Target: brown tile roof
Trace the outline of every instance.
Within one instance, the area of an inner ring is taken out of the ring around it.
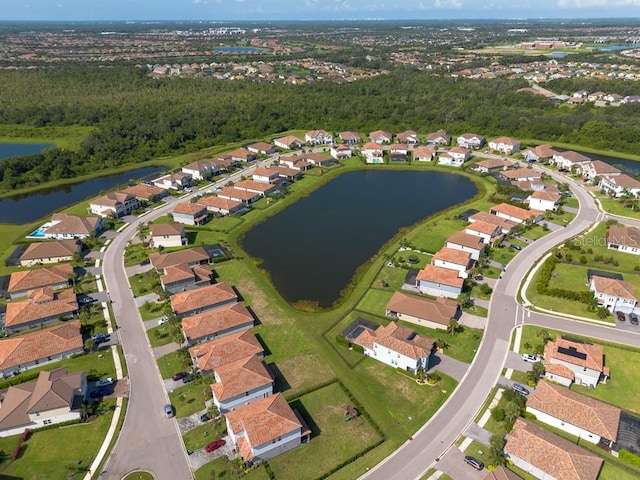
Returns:
[[[74,253],[79,251],[81,246],[77,240],[73,239],[74,240],[68,240],[41,242],[36,242],[29,244],[27,248],[20,257],[20,260],[34,260],[50,258],[60,258],[73,256]]]
[[[628,282],[621,280],[597,276],[598,275],[593,275],[591,279],[593,283],[595,290],[599,293],[620,298],[631,299],[638,301],[638,299],[635,293],[633,285]]]
[[[304,141],[292,135],[276,138],[272,141],[275,143],[276,142],[286,145],[290,146],[295,144],[304,145],[305,143]]]
[[[593,160],[588,164],[590,168],[594,171],[596,175],[613,174],[619,173],[622,171],[617,168],[607,163],[600,160]]]
[[[607,242],[612,244],[621,245],[629,247],[640,247],[640,228],[632,226],[616,225],[612,225],[607,232]]]
[[[544,144],[537,146],[530,150],[539,158],[550,158],[558,153],[556,150],[554,150],[550,144]]]
[[[465,279],[460,278],[457,271],[432,265],[426,265],[424,269],[420,270],[417,276],[418,281],[422,280],[424,281],[451,286],[458,288],[462,288]]]
[[[275,190],[275,187],[271,184],[269,184],[252,180],[244,180],[236,183],[234,186],[236,188],[261,192],[262,193],[270,192]]]
[[[375,330],[364,329],[362,333],[354,339],[354,343],[359,344],[371,349],[375,343],[414,360],[428,357],[432,352],[435,340],[415,334],[415,332],[409,328],[398,325],[396,322],[390,322],[388,325],[379,327]]]
[[[272,168],[260,167],[258,167],[254,170],[253,175],[256,176],[273,177],[273,176],[277,177],[278,175],[278,171]]]
[[[464,133],[459,136],[459,138],[462,138],[466,140],[470,140],[474,138],[477,138],[483,140],[485,139],[485,137],[481,135],[473,133]]]
[[[581,163],[590,162],[591,160],[590,158],[577,152],[573,151],[566,151],[564,152],[556,152],[555,156],[557,155],[566,159],[574,163]]]
[[[215,372],[219,381],[211,385],[211,390],[213,394],[219,402],[231,399],[250,391],[273,383],[273,380],[262,360],[255,356],[252,356],[233,362],[217,368]]]
[[[546,364],[545,369],[546,373],[552,374],[558,376],[571,380],[572,382],[575,381],[575,373],[569,368],[564,365],[560,364]]]
[[[370,132],[369,137],[370,139],[381,138],[385,138],[391,140],[392,136],[393,137],[392,133],[387,131],[377,130],[378,131],[374,131]]]
[[[382,148],[380,144],[373,142],[368,142],[363,145],[361,149],[362,151],[371,150],[382,153]]]
[[[125,192],[121,192],[117,191],[108,193],[90,202],[94,205],[107,206],[114,206],[119,203],[124,203],[131,200],[136,197],[132,195]]]
[[[498,466],[494,471],[488,471],[483,480],[522,480],[521,477],[506,468],[502,466]]]
[[[361,139],[360,135],[358,133],[350,131],[339,132],[339,136],[343,141],[345,140],[360,141]]]
[[[204,197],[199,199],[199,203],[207,207],[215,208],[223,210],[233,210],[244,205],[240,201],[228,199],[224,199],[216,196],[210,196],[208,197]]]
[[[193,268],[186,264],[178,264],[180,265],[170,266],[165,268],[164,273],[160,278],[163,285],[167,285],[192,278],[197,283],[205,281],[210,281],[212,276],[212,271],[205,266],[197,265],[193,267]]]
[[[274,148],[271,144],[264,142],[256,142],[247,146],[247,148],[260,151],[269,151],[273,148]]]
[[[63,353],[84,348],[80,330],[80,322],[76,320],[64,323],[60,325],[19,336],[0,339],[0,370],[4,370],[31,362],[39,359],[56,356]]]
[[[301,172],[297,170],[289,168],[285,166],[275,166],[271,168],[273,169],[273,170],[278,172],[279,176],[292,177],[300,176]]]
[[[547,342],[544,353],[545,367],[554,359],[561,360],[564,362],[602,372],[604,361],[603,349],[601,346],[587,343],[580,343],[565,339],[558,335],[555,342],[551,341]],[[575,350],[578,354],[582,354],[586,355],[586,359],[582,359],[575,356],[558,351],[559,347],[565,350]]]
[[[527,399],[527,408],[533,408],[558,419],[610,440],[616,441],[620,419],[621,410],[620,409],[581,394],[574,392],[563,386],[540,380],[535,390]]]
[[[438,260],[449,263],[462,266],[467,267],[471,261],[471,253],[446,247],[441,248],[432,258],[432,263]]]
[[[436,152],[434,148],[433,147],[423,146],[424,147],[419,147],[413,150],[412,152],[413,158],[433,157],[434,156]]]
[[[496,139],[491,142],[494,143],[502,143],[504,144],[513,146],[521,143],[521,142],[512,138],[503,136],[503,137],[496,138]]]
[[[240,148],[232,151],[227,154],[228,156],[237,158],[241,158],[246,159],[251,157],[255,157],[254,153],[244,148]],[[273,147],[269,144],[264,142],[260,142],[249,145],[256,148],[266,149],[270,149]]]
[[[173,266],[185,263],[194,263],[207,261],[211,258],[203,247],[199,246],[167,253],[161,252],[149,254],[149,259],[154,268],[161,270],[169,266]]]
[[[316,164],[321,164],[335,161],[332,157],[325,155],[313,152],[309,152],[301,155],[301,157],[310,162]],[[344,148],[348,148],[343,145],[341,146]]]
[[[153,224],[149,225],[150,236],[173,236],[177,235],[181,236],[184,235],[184,225],[182,224],[162,223],[164,224]]]
[[[254,318],[242,302],[227,305],[182,319],[182,325],[185,336],[189,339],[195,339],[204,337],[219,332],[239,327],[253,322]]]
[[[250,445],[254,448],[270,442],[288,434],[302,429],[302,425],[281,393],[276,394],[228,413],[225,416],[231,429],[235,434],[244,431]]]
[[[168,194],[165,189],[156,186],[144,184],[136,184],[125,189],[121,191],[127,193],[139,199],[147,200],[147,201],[153,197],[162,197]]]
[[[206,214],[206,206],[196,203],[184,202],[180,202],[173,208],[173,213],[175,213],[187,215],[198,216]]]
[[[255,355],[260,356],[264,353],[264,349],[256,337],[250,330],[229,335],[191,347],[189,350],[191,357],[196,359],[195,363],[198,368],[203,371],[211,371],[221,366],[241,359],[246,357]]]
[[[503,159],[490,159],[481,161],[475,163],[475,166],[483,167],[489,169],[498,168],[509,167],[513,165],[513,163]]]
[[[519,168],[519,169],[500,171],[500,175],[506,178],[511,180],[515,180],[521,178],[541,178],[541,173],[533,169],[525,168]]]
[[[446,139],[444,140],[448,142],[449,142],[451,138],[451,136],[444,130],[441,129],[436,132],[429,133],[427,136],[427,140],[430,141],[436,140],[440,138]]]
[[[465,155],[470,153],[470,150],[466,148],[457,146],[452,148],[449,151],[449,153],[456,153],[465,154]]]
[[[478,221],[482,221],[496,225],[500,227],[501,229],[509,231],[516,227],[516,223],[512,221],[497,217],[487,212],[481,212],[476,213],[469,217],[469,220],[474,223]]]
[[[507,436],[507,440],[504,450],[510,455],[516,456],[546,473],[552,477],[564,480],[597,480],[604,460],[572,443],[537,426],[519,417],[515,423],[511,434]]]
[[[396,136],[400,142],[407,139],[412,136],[417,136],[416,132],[412,130],[406,130],[406,131],[398,133]]]
[[[103,221],[101,217],[82,217],[60,213],[52,215],[52,222],[56,222],[55,224],[47,228],[45,233],[50,234],[66,234],[89,235],[95,230],[98,223]]]
[[[218,196],[227,197],[234,199],[237,199],[247,201],[251,201],[259,195],[257,193],[239,189],[232,187],[224,187],[218,194]]]
[[[484,243],[482,241],[480,237],[473,235],[461,231],[453,233],[446,241],[446,243],[451,243],[465,247],[480,250],[484,247]]]
[[[495,212],[504,214],[524,221],[544,214],[537,210],[529,210],[525,209],[506,203],[502,203],[491,207],[491,213]]]
[[[458,309],[457,304],[454,300],[441,298],[435,300],[414,295],[410,295],[399,292],[395,292],[389,301],[386,307],[386,311],[401,313],[444,325],[448,325],[450,321],[455,315]]]
[[[478,232],[483,234],[492,235],[492,236],[496,234],[497,229],[499,234],[500,227],[498,225],[481,220],[479,220],[471,224],[466,227],[467,231],[473,231]]]
[[[70,276],[73,272],[73,266],[69,263],[62,264],[12,273],[10,279],[8,289],[9,293],[28,290],[68,282]]]
[[[41,320],[45,320],[53,317],[68,316],[74,313],[78,310],[78,305],[76,300],[76,296],[72,289],[66,289],[54,293],[50,288],[32,290],[27,294],[28,299],[23,301],[12,301],[7,303],[6,307],[5,326],[12,327]]]
[[[559,201],[561,197],[560,194],[554,192],[544,191],[534,191],[530,196],[531,198],[550,201],[555,203]]]
[[[616,176],[610,177],[606,177],[607,180],[615,185],[623,188],[634,189],[640,189],[640,181],[636,180],[636,179],[625,174],[621,174]]]
[[[178,293],[170,297],[172,308],[175,313],[179,315],[195,310],[205,308],[210,308],[216,305],[233,300],[237,301],[237,296],[232,287],[228,283],[224,282]]]

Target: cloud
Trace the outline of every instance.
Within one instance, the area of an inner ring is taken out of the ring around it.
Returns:
[[[635,7],[640,6],[640,0],[558,0],[557,4],[559,8],[570,8],[574,9],[591,8],[596,8]]]
[[[434,3],[434,8],[451,9],[460,9],[462,8],[462,4],[460,0],[435,0]]]

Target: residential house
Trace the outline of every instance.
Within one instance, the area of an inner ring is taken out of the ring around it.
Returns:
[[[466,161],[470,158],[470,152],[468,149],[461,147],[454,147],[448,151],[450,152],[441,153],[438,158],[438,163],[444,165],[454,166],[459,167]]]
[[[379,143],[372,142],[368,142],[363,145],[361,149],[362,154],[365,158],[366,163],[379,164],[384,163],[383,156],[383,150]]]
[[[640,181],[626,174],[619,174],[614,176],[602,176],[598,185],[605,193],[615,197],[622,197],[626,195],[637,197],[640,197]]]
[[[206,286],[211,284],[213,273],[209,267],[204,265],[189,266],[186,262],[178,265],[167,266],[160,276],[160,282],[164,291],[169,294],[173,294]]]
[[[505,159],[490,159],[486,160],[479,161],[474,164],[473,169],[481,173],[490,173],[505,170],[513,166],[513,163]]]
[[[589,94],[589,92],[585,90],[581,90],[574,92],[572,96],[574,98],[587,98]]]
[[[137,198],[130,194],[122,192],[110,192],[103,196],[91,201],[89,205],[90,213],[104,217],[112,216],[116,218],[131,214],[131,212],[139,207],[139,202]]]
[[[591,275],[589,282],[589,288],[593,293],[599,305],[606,308],[612,313],[616,311],[621,311],[627,313],[631,312],[636,307],[638,300],[632,284],[623,280],[596,275]]]
[[[562,152],[556,152],[550,161],[551,164],[557,165],[559,169],[563,169],[569,171],[576,169],[574,171],[579,174],[583,165],[592,161],[589,157],[573,151],[566,151]]]
[[[324,167],[329,166],[334,164],[335,162],[334,158],[322,154],[311,152],[301,154],[302,158],[311,164],[315,166]]]
[[[229,303],[219,307],[202,312],[198,314],[182,318],[182,326],[185,339],[190,346],[231,335],[250,329],[254,326],[254,318],[246,307],[242,302]]]
[[[509,234],[517,225],[517,223],[503,218],[498,217],[487,212],[476,212],[476,213],[468,217],[468,221],[473,224],[479,221],[490,223],[498,226],[503,234]]]
[[[245,147],[249,152],[267,155],[277,153],[277,149],[275,146],[265,142],[257,142],[249,144]]]
[[[389,162],[406,162],[408,159],[408,153],[409,151],[406,145],[402,144],[393,144],[389,146]]]
[[[612,448],[617,439],[620,422],[621,409],[617,408],[590,397],[578,393],[560,385],[546,381],[539,381],[535,390],[527,399],[526,411],[534,415],[537,420],[593,444],[605,446]]]
[[[198,160],[182,167],[181,166],[181,171],[191,176],[193,180],[198,181],[207,180],[219,173],[220,169],[218,165],[212,163],[205,160]]]
[[[174,221],[183,224],[195,226],[204,224],[208,219],[208,214],[207,207],[198,203],[182,202],[178,202],[173,210],[172,215]]]
[[[49,287],[54,290],[63,289],[68,287],[73,273],[73,266],[69,263],[65,263],[41,268],[14,272],[11,274],[7,291],[9,298],[14,299],[26,296],[29,291],[40,288]]]
[[[429,133],[427,136],[426,144],[430,146],[448,146],[451,141],[451,136],[444,130],[441,129],[436,132]]]
[[[217,165],[221,172],[226,172],[230,171],[234,168],[240,167],[240,160],[235,160],[228,154],[223,156],[214,158],[209,160],[212,164]],[[253,155],[254,160],[256,155],[250,152],[246,151],[248,155]]]
[[[209,341],[195,345],[189,348],[189,352],[194,364],[203,375],[208,375],[214,372],[219,367],[250,356],[264,357],[264,349],[259,341],[249,329],[238,333],[232,334]]]
[[[546,183],[540,180],[528,181],[519,181],[515,180],[509,182],[510,185],[515,187],[523,191],[547,191],[556,193],[560,193],[558,189],[554,186]]]
[[[257,167],[254,171],[251,178],[255,181],[265,183],[276,183],[279,177],[279,174],[277,170],[273,168]]]
[[[262,360],[255,356],[251,356],[216,368],[215,373],[216,382],[210,385],[213,398],[213,402],[222,414],[232,411],[268,397],[272,395],[274,381]]]
[[[487,471],[485,475],[481,480],[522,480],[520,476],[503,466],[498,466],[493,470]]]
[[[291,169],[300,171],[304,171],[308,170],[312,168],[313,164],[307,160],[304,156],[300,155],[298,156],[289,156],[280,158],[280,165],[284,165]]]
[[[352,150],[348,145],[344,144],[338,144],[340,145],[335,145],[331,147],[330,154],[335,160],[339,160],[349,158],[352,156]]]
[[[537,210],[529,210],[505,203],[503,203],[490,207],[490,213],[496,216],[516,223],[516,224],[531,223],[537,223],[543,219],[544,213]]]
[[[506,155],[511,155],[521,149],[521,142],[518,141],[509,137],[500,137],[489,142],[488,146],[490,150],[500,152]]]
[[[432,258],[432,265],[457,271],[459,276],[462,278],[468,278],[468,271],[473,264],[470,253],[460,250],[443,247]]]
[[[241,201],[224,198],[217,196],[209,196],[205,197],[201,197],[198,201],[198,203],[206,207],[209,212],[218,213],[222,215],[230,215],[242,212],[248,208]]]
[[[257,193],[244,190],[233,187],[225,187],[218,193],[218,197],[224,199],[233,200],[237,202],[240,202],[247,206],[255,202],[261,198],[261,195]]]
[[[305,144],[303,140],[291,135],[286,136],[274,139],[273,140],[274,145],[281,148],[290,150],[302,148]]]
[[[278,191],[278,187],[272,184],[269,184],[252,180],[243,180],[234,184],[234,188],[247,191],[248,192],[259,194],[262,197],[276,193]]]
[[[612,94],[608,94],[603,97],[603,100],[609,102],[619,102],[624,99],[624,96],[614,93],[610,93]]]
[[[10,333],[14,333],[36,327],[40,327],[59,320],[73,317],[78,312],[78,304],[73,289],[55,291],[50,286],[29,291],[25,300],[14,300],[7,303],[4,325],[4,329]]]
[[[153,185],[160,188],[167,190],[183,190],[192,186],[193,180],[192,175],[188,173],[182,172],[176,172],[162,176],[153,180],[152,181]]]
[[[534,477],[543,479],[582,480],[597,480],[603,464],[602,458],[579,447],[572,442],[553,434],[538,426],[519,417],[513,427],[511,433],[507,435],[507,439],[504,449],[507,459],[513,462],[515,466]]]
[[[393,133],[386,131],[379,130],[369,133],[369,141],[378,144],[390,144],[393,138]]]
[[[485,144],[486,140],[483,136],[473,133],[466,133],[461,135],[457,138],[456,145],[462,147],[472,149],[476,149],[480,148]]]
[[[309,439],[311,431],[306,426],[301,416],[292,410],[281,393],[277,393],[263,399],[225,414],[227,429],[230,439],[237,449],[245,464],[259,464],[294,448],[302,443],[306,443]]]
[[[172,309],[178,318],[182,318],[226,305],[236,303],[238,299],[237,295],[230,284],[223,282],[175,294],[170,297]]]
[[[411,130],[407,130],[396,135],[398,143],[417,146],[420,142],[418,136],[416,132]]]
[[[81,418],[81,405],[87,390],[87,381],[84,372],[68,373],[67,368],[60,368],[53,370],[40,372],[38,378],[35,382],[23,383],[9,387],[3,399],[0,409],[0,436],[5,437],[21,434],[27,429],[31,430]]]
[[[32,266],[41,264],[58,263],[64,261],[71,261],[76,253],[81,254],[82,250],[82,244],[79,240],[73,239],[67,240],[58,240],[43,242],[36,242],[28,244],[26,248],[20,256],[19,261],[21,266]]]
[[[607,248],[630,254],[640,255],[640,228],[634,226],[616,225],[611,225],[607,233]]]
[[[77,238],[82,239],[93,236],[97,236],[105,230],[106,224],[103,217],[83,217],[61,213],[57,213],[52,216],[50,223],[49,221],[41,228],[45,238],[61,240]]]
[[[149,246],[152,248],[157,248],[161,247],[165,248],[185,246],[189,241],[182,224],[168,224],[153,224],[149,225]]]
[[[556,211],[560,205],[561,196],[557,193],[546,191],[534,191],[525,201],[529,206],[532,209],[540,211]]]
[[[481,220],[477,220],[469,225],[465,229],[465,234],[467,234],[477,238],[483,243],[489,245],[503,238],[502,228],[498,225]]]
[[[458,250],[469,253],[471,258],[472,259],[478,261],[483,252],[485,247],[485,243],[482,238],[478,235],[469,234],[464,231],[460,231],[453,234],[446,240],[444,246],[451,249]]]
[[[513,170],[507,170],[500,172],[500,175],[503,179],[511,181],[536,181],[542,179],[542,174],[536,170],[531,168],[520,168]]]
[[[291,181],[291,182],[299,180],[302,176],[302,172],[299,170],[292,169],[285,166],[275,166],[271,168],[278,172],[279,178],[280,179]]]
[[[122,192],[133,196],[137,198],[140,203],[153,203],[158,201],[167,196],[168,194],[167,190],[156,186],[142,183],[134,185],[122,190]]]
[[[364,354],[373,358],[385,364],[414,374],[421,370],[428,369],[430,358],[435,349],[434,340],[419,335],[409,328],[401,326],[394,321],[385,326],[378,326],[375,330],[363,326],[359,335],[352,340],[354,344],[360,345],[364,350]]]
[[[4,379],[18,372],[36,368],[68,358],[76,354],[83,353],[84,347],[79,320],[74,320],[49,328],[39,330],[19,336],[14,336],[0,339],[0,374]]]
[[[157,271],[162,273],[168,267],[182,264],[186,264],[190,266],[209,264],[213,257],[211,252],[203,246],[199,246],[171,252],[161,252],[151,253],[149,256],[150,263]]]
[[[399,292],[395,292],[387,304],[385,311],[386,315],[404,321],[436,329],[447,329],[450,323],[451,319],[454,319],[458,311],[458,306],[456,301],[451,299],[440,297],[434,300],[432,299],[403,293]]]
[[[313,130],[305,133],[305,141],[313,145],[333,145],[334,141],[333,136],[325,130]]]
[[[436,154],[436,150],[432,147],[429,146],[425,147],[418,147],[412,150],[412,154],[413,160],[418,161],[432,161]]]
[[[598,383],[609,376],[609,369],[604,366],[604,358],[602,346],[585,343],[558,335],[556,341],[548,341],[545,347],[544,354],[545,378],[565,386],[569,386],[573,383],[591,388],[595,388]]]
[[[613,176],[620,175],[622,172],[615,167],[605,162],[598,160],[593,160],[582,165],[581,170],[582,175],[586,178],[593,181],[596,177],[609,176]]]
[[[459,276],[457,271],[432,265],[426,265],[424,269],[420,270],[416,278],[416,286],[420,292],[431,296],[452,298],[456,299],[462,292],[464,279]]]
[[[344,144],[347,145],[355,145],[361,142],[361,138],[359,134],[357,132],[349,131],[344,131],[339,133],[339,137]]]
[[[245,148],[240,148],[232,151],[226,154],[229,159],[235,162],[249,162],[255,160],[257,157],[256,153],[269,154],[276,153],[278,149],[265,142],[258,142],[248,146]]]
[[[534,148],[523,151],[523,155],[525,159],[529,162],[545,161],[553,158],[553,155],[557,154],[558,152],[552,148],[552,146],[548,144],[542,144],[544,145],[539,145]]]

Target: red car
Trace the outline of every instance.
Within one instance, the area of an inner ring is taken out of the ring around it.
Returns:
[[[207,445],[204,449],[206,453],[210,453],[220,448],[226,444],[226,443],[224,439],[220,439],[212,442]]]

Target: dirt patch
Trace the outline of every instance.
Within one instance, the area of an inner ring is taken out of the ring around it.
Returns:
[[[247,279],[245,279],[237,283],[237,290],[243,295],[245,295],[250,302],[251,309],[255,312],[260,322],[266,325],[277,325],[284,324],[283,315],[278,313],[269,303],[268,298],[263,291],[256,286],[255,283]]]

